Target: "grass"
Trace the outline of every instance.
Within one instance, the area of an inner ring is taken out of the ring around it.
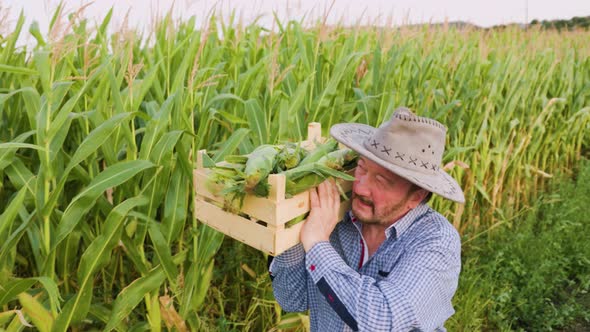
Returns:
[[[562,176],[552,182],[551,189],[542,195],[527,214],[519,221],[504,226],[464,246],[464,264],[458,292],[455,299],[456,313],[449,325],[450,331],[490,330],[513,331],[550,331],[558,329],[568,330],[581,327],[590,328],[590,307],[587,300],[590,289],[590,243],[587,230],[590,226],[590,161],[584,161],[575,181]]]

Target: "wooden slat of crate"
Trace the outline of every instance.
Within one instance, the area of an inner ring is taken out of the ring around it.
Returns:
[[[279,191],[278,195],[282,195],[282,199],[276,197],[273,199],[272,191],[276,190],[276,186],[280,183],[284,185],[284,179],[281,180],[282,175],[278,177],[272,174],[270,178],[276,178],[275,182],[268,179],[271,184],[271,198],[257,197],[253,195],[246,195],[241,212],[259,220],[262,220],[271,225],[281,225],[310,210],[309,201],[309,192],[304,192],[289,198],[284,198],[284,188]],[[223,205],[224,198],[211,192],[207,187],[206,184],[208,170],[204,169],[198,169],[194,171],[196,194]],[[352,187],[351,182],[341,181],[341,187],[346,192],[350,191]]]
[[[196,198],[196,206],[195,217],[202,222],[219,231],[243,243],[274,256],[279,254],[299,243],[300,231],[304,223],[300,222],[286,229],[283,225],[276,227],[272,225],[263,225],[258,223],[253,220],[234,214],[225,211],[204,199]],[[340,220],[350,208],[350,201],[346,201],[341,204],[339,215]]]
[[[299,242],[299,234],[303,223],[299,223],[289,228],[277,228],[270,225],[265,226],[257,223],[252,220],[227,212],[212,204],[200,199],[196,199],[199,207],[196,211],[196,217],[204,223],[221,232],[239,241],[247,244],[257,249],[272,255],[276,255],[291,247]]]
[[[309,194],[305,192],[288,199],[284,199],[284,188],[283,190],[283,199],[273,199],[248,195],[244,199],[244,203],[241,209],[243,213],[272,225],[281,225],[309,210]],[[194,171],[196,194],[199,196],[205,197],[210,200],[223,204],[224,198],[209,191],[206,185],[208,170],[204,169],[198,169]],[[271,191],[276,188],[271,183]]]

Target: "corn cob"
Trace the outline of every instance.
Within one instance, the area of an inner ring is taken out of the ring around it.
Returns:
[[[345,148],[345,149],[336,150],[329,153],[324,156],[318,160],[318,163],[326,166],[332,169],[338,170],[342,170],[347,168],[351,163],[356,161],[358,154],[354,151],[350,149]]]
[[[245,187],[246,191],[253,192],[256,185],[268,177],[275,165],[275,158],[278,152],[277,147],[270,145],[262,145],[255,149],[248,157],[244,171]]]
[[[268,197],[269,191],[268,176],[271,172],[284,174],[286,178],[286,196],[290,197],[315,187],[330,177],[338,178],[351,181],[355,178],[344,172],[352,167],[356,163],[357,154],[349,149],[336,150],[337,141],[330,139],[323,144],[319,145],[311,152],[294,145],[286,145],[281,148],[271,145],[263,145],[257,148],[249,155],[229,155],[224,158],[225,162],[213,167],[209,182],[216,185],[217,192],[224,197],[224,209],[238,213],[247,192],[260,197]],[[209,190],[214,191],[213,185]]]
[[[243,169],[244,165],[234,164],[229,164],[227,165],[211,167],[211,173],[207,180],[206,186],[210,192],[216,192],[224,197],[223,209],[237,214],[241,208],[245,196],[243,176],[243,172],[238,167],[234,168],[230,166],[238,166]]]
[[[299,165],[302,159],[306,157],[307,151],[299,146],[286,146],[281,149],[277,155],[276,171],[279,172],[294,168]]]
[[[316,162],[296,167],[296,168],[283,172],[286,177],[286,196],[292,196],[317,186],[322,182],[329,177],[339,178],[350,181],[355,179],[348,174],[340,171],[349,168],[357,158],[357,154],[353,151],[349,149],[343,149],[330,152],[321,158]]]
[[[240,164],[246,164],[247,160],[248,160],[248,156],[244,155],[228,155],[224,157],[224,160],[229,163]]]
[[[321,144],[314,149],[300,162],[299,166],[300,166],[316,162],[317,161],[326,155],[330,152],[334,151],[338,147],[338,142],[330,137],[325,143]]]

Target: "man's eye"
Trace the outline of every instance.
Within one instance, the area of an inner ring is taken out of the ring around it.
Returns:
[[[391,185],[391,182],[384,178],[385,177],[377,176],[377,182],[380,186],[385,187],[387,187]]]

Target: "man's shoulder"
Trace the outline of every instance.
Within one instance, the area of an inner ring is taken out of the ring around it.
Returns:
[[[427,212],[422,217],[415,221],[408,231],[413,235],[411,236],[421,243],[427,242],[433,245],[449,247],[448,246],[460,246],[460,236],[456,228],[441,214],[432,208],[428,208]]]

